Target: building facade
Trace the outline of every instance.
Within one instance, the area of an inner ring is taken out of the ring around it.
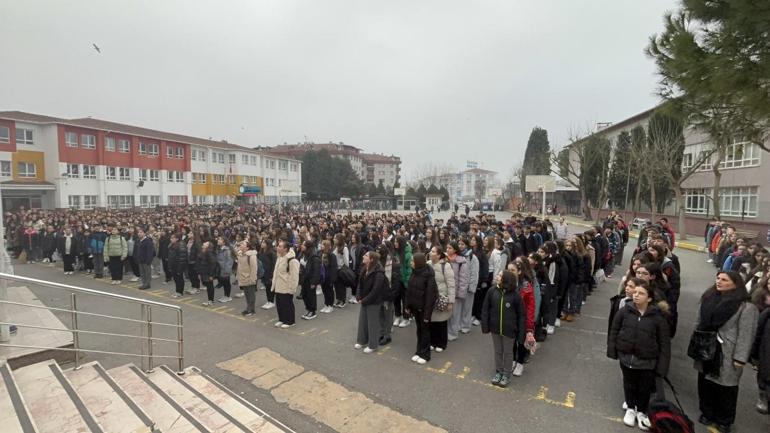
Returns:
[[[77,209],[151,207],[162,205],[208,204],[231,203],[237,198],[247,202],[301,202],[301,162],[290,158],[270,156],[248,147],[90,118],[64,119],[14,111],[0,112],[0,188],[2,192],[4,209],[27,208],[73,208]],[[257,188],[255,195],[240,196],[241,184]]]
[[[480,199],[486,201],[494,199],[489,196],[489,188],[497,188],[500,186],[497,178],[497,172],[492,171],[479,168],[471,168],[455,173],[447,173],[423,178],[417,181],[417,185],[424,185],[427,189],[430,185],[434,185],[438,188],[446,188],[449,194],[450,202],[457,203]]]
[[[361,149],[347,144],[330,142],[328,143],[311,143],[283,144],[263,149],[274,155],[281,155],[299,159],[308,151],[315,151],[326,150],[331,156],[349,161],[354,171],[364,183],[378,185],[381,181],[386,189],[392,189],[396,183],[400,183],[400,167],[401,161],[399,157],[392,155],[388,156],[374,153],[366,153]]]

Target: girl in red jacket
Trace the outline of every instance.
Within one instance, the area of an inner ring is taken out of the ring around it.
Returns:
[[[529,348],[534,347],[535,341],[534,335],[535,319],[534,274],[527,260],[518,257],[508,265],[507,269],[517,275],[518,279],[518,293],[523,302],[526,315],[525,323],[526,335],[524,343],[517,345],[513,375],[519,377],[523,374],[525,358],[528,356]]]

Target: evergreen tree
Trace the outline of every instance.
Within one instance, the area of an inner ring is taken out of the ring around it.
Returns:
[[[422,184],[421,184],[416,191],[416,195],[419,203],[424,204],[425,200],[425,196],[427,192],[427,191],[426,187]]]
[[[526,188],[526,175],[546,175],[550,174],[551,163],[550,158],[551,151],[548,138],[547,130],[543,129],[539,127],[535,127],[531,132],[524,155],[522,179],[520,184],[523,192]]]
[[[303,162],[302,181],[304,191],[310,200],[337,200],[341,197],[357,197],[361,190],[361,181],[347,160],[332,157],[325,149],[320,151],[308,151],[300,158]]]
[[[385,190],[384,183],[382,179],[380,179],[378,184],[376,188],[376,194],[379,195],[384,195],[386,191]]]
[[[442,200],[445,202],[449,202],[450,196],[449,198],[449,193],[446,187],[445,186],[441,186],[440,190],[439,188],[439,193],[442,194]]]
[[[633,195],[636,187],[638,170],[632,170],[631,157],[631,135],[626,131],[622,131],[617,138],[609,176],[608,189],[608,195],[612,207],[625,209],[627,205],[625,199],[633,199]]]

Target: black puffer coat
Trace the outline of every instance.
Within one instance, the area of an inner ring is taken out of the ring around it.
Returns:
[[[214,277],[217,275],[216,269],[217,265],[217,261],[216,257],[210,249],[205,251],[201,251],[197,258],[196,267],[196,272],[201,276],[201,280],[205,280],[209,278]]]
[[[375,267],[371,272],[367,273],[363,270],[358,287],[358,295],[360,299],[360,303],[365,306],[382,304],[385,296],[389,288],[387,279],[381,264],[377,263]]]
[[[178,241],[174,244],[169,245],[168,250],[168,262],[171,272],[177,274],[183,274],[187,269],[188,262],[187,257],[187,247],[180,241]]]
[[[432,267],[427,265],[422,267],[413,269],[405,294],[406,306],[411,310],[423,312],[425,318],[430,318],[432,314],[438,294],[438,290],[434,274]]]
[[[770,308],[766,308],[760,315],[758,321],[758,326],[756,335],[752,350],[751,359],[758,367],[758,379],[761,379],[767,383],[770,383]]]
[[[608,342],[607,356],[613,359],[619,359],[625,366],[640,369],[653,369],[661,376],[667,375],[670,359],[670,335],[667,321],[663,314],[658,307],[650,305],[642,316],[634,304],[629,304],[618,312],[613,321]]]
[[[523,343],[525,335],[526,329],[525,321],[526,315],[521,297],[514,291],[504,291],[498,287],[492,287],[488,291],[483,302],[481,316],[481,320],[482,333],[495,333],[506,337],[515,339],[516,342]]]

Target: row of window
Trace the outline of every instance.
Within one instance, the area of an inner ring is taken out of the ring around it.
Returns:
[[[68,195],[68,206],[73,209],[95,209],[98,205],[98,196],[94,195]],[[132,195],[107,195],[106,207],[116,209],[126,209],[135,207],[135,197]],[[151,208],[160,205],[160,195],[141,195],[139,198],[139,206],[143,208]],[[170,205],[183,205],[187,203],[187,196],[182,195],[172,196],[168,197]]]
[[[36,163],[26,162],[17,162],[17,173],[18,177],[25,178],[37,178]],[[12,177],[12,165],[11,161],[0,161],[0,177]]]
[[[233,185],[237,184],[237,176],[233,175],[226,175],[212,174],[212,183],[217,184],[228,184]],[[206,184],[206,173],[192,173],[192,184]],[[242,182],[248,184],[258,184],[258,176],[242,176]]]
[[[15,132],[16,140],[16,144],[21,144],[34,145],[33,130],[21,128],[16,128]],[[0,126],[0,143],[10,143],[10,128],[6,126]]]
[[[66,174],[68,178],[96,179],[96,166],[92,165],[67,164],[66,169]],[[106,171],[105,176],[107,180],[131,180],[131,169],[123,167],[105,167]],[[159,170],[151,169],[139,169],[139,180],[147,182],[159,182]],[[184,182],[184,175],[182,171],[167,171],[167,177],[168,182]]]
[[[755,143],[745,142],[734,142],[727,147],[724,157],[719,166],[720,169],[751,167],[760,165],[760,156],[762,152],[760,148]],[[692,153],[685,153],[683,156],[682,166],[685,171],[694,165],[696,161],[696,154]],[[700,171],[713,170],[714,160],[718,157],[714,154],[703,163],[698,169]],[[701,151],[697,154],[697,158],[702,158],[706,151]]]
[[[745,187],[720,188],[719,193],[720,214],[723,216],[734,217],[757,217],[758,213],[758,186],[749,186]],[[710,188],[685,189],[685,212],[693,214],[704,215],[713,214],[712,191],[714,190]]]
[[[65,132],[65,146],[73,148],[80,147],[86,149],[96,149],[96,136],[89,134],[78,134],[74,132]],[[105,151],[110,152],[130,153],[131,146],[129,139],[117,139],[113,137],[105,137]],[[145,155],[155,157],[159,156],[159,144],[140,141],[138,152],[141,155]],[[167,151],[166,155],[169,159],[173,158],[184,159],[184,146],[179,146],[167,145],[166,149]]]

